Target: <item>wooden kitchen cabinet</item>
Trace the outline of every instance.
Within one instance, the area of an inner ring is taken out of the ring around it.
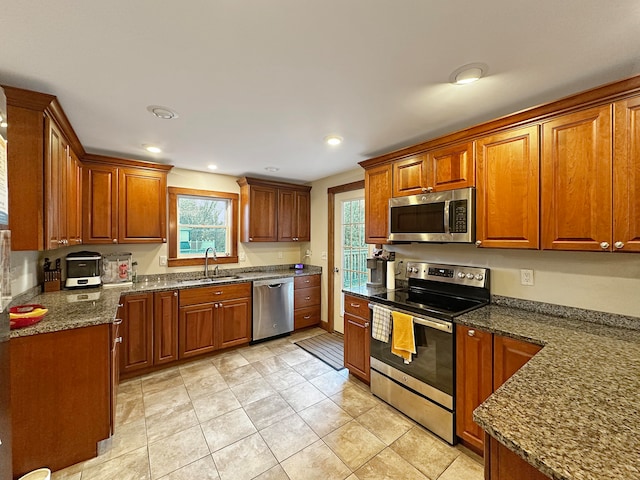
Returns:
[[[363,299],[345,294],[344,299],[344,349],[345,367],[347,367],[350,373],[359,378],[367,384],[370,382],[370,343],[371,339],[370,312],[367,301]]]
[[[122,312],[122,320],[121,329],[122,335],[120,372],[124,375],[147,369],[153,365],[153,293],[147,293],[121,296]]]
[[[153,318],[153,365],[159,365],[172,362],[178,360],[178,290],[171,290],[169,291],[157,292],[153,294],[154,307]]]
[[[242,242],[310,241],[310,191],[311,187],[248,177],[243,177],[236,182],[240,185],[241,221],[240,237]]]
[[[97,244],[106,243],[114,244],[125,243],[166,243],[166,176],[172,166],[93,155],[86,155],[83,162],[83,202],[85,206],[83,223],[85,243]]]
[[[472,412],[490,395],[539,351],[542,347],[537,345],[506,337],[462,325],[456,325],[456,434],[463,444],[482,456],[485,446],[485,432],[473,421]]]
[[[492,437],[487,434],[485,455],[485,480],[511,480],[515,479],[522,480],[547,480],[550,478],[542,473]]]
[[[45,129],[47,137],[45,144],[45,194],[46,216],[45,215],[46,249],[49,250],[64,246],[68,244],[67,231],[67,205],[66,174],[68,150],[69,146],[60,129],[49,116],[45,116]]]
[[[251,341],[251,318],[252,304],[251,299],[248,295],[247,297],[218,302],[215,312],[214,327],[215,325],[215,340],[214,344],[217,349],[221,349],[246,344]]]
[[[118,388],[120,379],[120,345],[122,341],[120,330],[122,322],[122,307],[119,307],[111,329],[111,351],[110,355],[111,359],[110,370],[111,387],[110,408],[110,432],[112,436],[115,432]]]
[[[318,325],[321,320],[321,275],[310,275],[306,276],[294,277],[294,330],[305,328]]]
[[[186,358],[212,352],[216,349],[215,343],[214,330],[215,307],[217,303],[209,302],[209,303],[181,306],[179,310],[179,358]]]
[[[538,126],[535,125],[486,136],[476,141],[476,244],[481,247],[539,249],[539,167]]]
[[[67,236],[69,245],[79,245],[83,243],[82,212],[82,166],[78,157],[72,148],[68,148],[67,165],[66,171],[67,177],[66,185],[67,191]]]
[[[427,154],[421,154],[393,162],[392,167],[393,188],[392,195],[394,197],[413,195],[427,191],[428,183],[427,175],[428,165]]]
[[[392,195],[392,164],[384,164],[376,167],[365,169],[365,242],[372,244],[384,244],[388,243],[389,228],[389,200]]]
[[[14,338],[10,342],[13,474],[14,478],[45,465],[53,471],[90,459],[97,455],[97,443],[109,437],[110,431],[110,388],[111,324],[99,325]]]

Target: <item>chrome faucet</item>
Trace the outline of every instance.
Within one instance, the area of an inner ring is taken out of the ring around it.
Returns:
[[[205,278],[209,278],[208,271],[208,256],[210,249],[212,252],[212,257],[215,263],[216,261],[217,263],[217,256],[216,252],[215,247],[208,247],[205,251],[205,263],[204,274]],[[214,271],[214,275],[218,275],[218,265],[216,265]]]

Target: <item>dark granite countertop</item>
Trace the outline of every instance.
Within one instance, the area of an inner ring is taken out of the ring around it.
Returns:
[[[63,290],[57,292],[41,293],[37,291],[20,295],[15,298],[11,305],[26,304],[41,304],[48,309],[47,315],[37,324],[11,331],[10,337],[13,338],[97,325],[113,322],[121,295],[180,289],[195,288],[291,277],[313,275],[322,273],[321,267],[309,266],[302,270],[294,270],[281,267],[255,267],[251,269],[226,269],[220,271],[220,275],[236,274],[238,278],[222,280],[214,283],[194,284],[188,281],[203,277],[201,273],[197,272],[178,274],[156,275],[141,277],[138,283],[126,285],[85,289]]]

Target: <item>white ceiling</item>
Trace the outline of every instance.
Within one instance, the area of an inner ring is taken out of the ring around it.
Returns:
[[[640,73],[640,3],[636,0],[464,0],[93,0],[2,0],[0,12],[0,83],[56,94],[87,151],[165,162],[180,167],[204,171],[213,162],[223,174],[273,176],[300,181],[311,181],[356,167],[358,161],[575,92]],[[470,62],[485,62],[490,75],[475,84],[460,87],[447,83],[452,70]],[[149,104],[170,106],[181,117],[170,121],[157,119],[145,110]],[[322,138],[335,132],[346,140],[338,148],[325,145]],[[156,155],[145,153],[141,144],[158,144],[164,152]],[[280,168],[276,174],[265,171],[267,165]]]

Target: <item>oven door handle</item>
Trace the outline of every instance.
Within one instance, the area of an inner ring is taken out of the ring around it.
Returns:
[[[453,332],[453,327],[452,323],[443,323],[415,316],[416,315],[411,314],[414,322],[427,327],[437,329],[437,330],[452,334]],[[368,303],[369,309],[373,309],[373,303]]]

